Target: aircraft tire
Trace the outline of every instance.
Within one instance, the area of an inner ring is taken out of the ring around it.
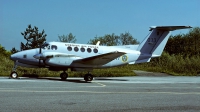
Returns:
[[[93,79],[93,75],[89,74],[87,74],[84,76],[84,80],[87,81],[92,81]]]
[[[62,80],[66,80],[68,76],[68,74],[64,72],[60,74],[61,81]]]
[[[16,79],[18,76],[17,72],[13,71],[15,72],[11,72],[10,77]]]

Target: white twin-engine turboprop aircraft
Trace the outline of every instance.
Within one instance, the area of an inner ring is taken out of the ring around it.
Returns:
[[[180,29],[193,28],[189,26],[151,26],[150,29],[150,33],[144,40],[140,45],[134,45],[112,46],[100,46],[98,41],[96,45],[82,44],[68,43],[58,42],[54,42],[44,43],[41,48],[32,49],[23,51],[13,54],[10,58],[15,62],[14,66],[13,71],[10,75],[10,77],[15,78],[19,77],[16,71],[17,64],[19,66],[35,68],[47,68],[53,71],[64,71],[60,74],[61,80],[67,80],[68,75],[65,71],[69,69],[72,71],[89,71],[84,77],[84,81],[93,81],[93,75],[89,72],[95,68],[105,68],[124,65],[129,64],[134,64],[148,62],[154,57],[159,57],[163,51],[169,37],[171,31]]]

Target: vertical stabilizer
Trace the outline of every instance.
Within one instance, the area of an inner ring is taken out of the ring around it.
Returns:
[[[170,31],[181,29],[191,28],[193,27],[187,26],[154,26],[150,27],[150,29],[151,32],[139,46],[137,50],[141,52],[141,54],[151,55],[152,57],[156,57],[161,55],[166,44],[168,40],[170,35]]]

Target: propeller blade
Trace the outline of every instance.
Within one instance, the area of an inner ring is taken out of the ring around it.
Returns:
[[[42,51],[40,50],[42,50],[41,47],[41,45],[39,49],[39,53],[40,55]]]
[[[39,50],[39,54],[34,55],[35,57],[33,58],[39,59],[39,67],[41,67],[41,63],[42,53],[41,55],[42,51],[42,45],[40,45]]]
[[[39,59],[44,59],[43,55],[41,54],[37,54],[33,56],[34,58]]]

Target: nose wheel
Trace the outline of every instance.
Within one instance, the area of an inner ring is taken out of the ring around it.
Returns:
[[[93,79],[93,75],[88,73],[89,74],[85,74],[84,79],[86,81],[92,81]]]
[[[14,72],[11,72],[10,77],[16,79],[14,78],[18,78],[18,75],[16,71],[17,67],[17,64],[18,60],[16,60],[14,64],[13,70],[12,71]]]
[[[60,76],[61,80],[66,80],[68,78],[68,74],[65,72],[61,73]]]
[[[13,71],[12,73],[11,71],[10,77],[13,78],[17,78],[18,76],[17,72]]]

